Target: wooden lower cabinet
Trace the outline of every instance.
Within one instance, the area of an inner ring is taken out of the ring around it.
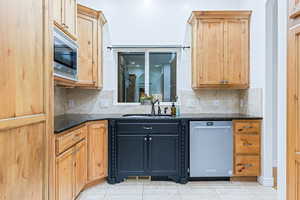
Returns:
[[[74,158],[73,157],[74,149],[72,148],[67,151],[58,157],[57,156],[56,163],[56,200],[72,200],[74,196],[73,193],[73,184],[74,180],[73,171],[73,162]]]
[[[74,196],[77,196],[81,191],[83,189],[87,182],[87,148],[86,141],[84,140],[76,145],[74,150],[75,150],[74,158],[75,162],[75,183],[74,181],[75,185],[74,188],[75,192]]]
[[[88,124],[88,166],[89,166],[88,171],[88,182],[92,182],[102,178],[107,177],[108,154],[108,125],[107,121],[99,121],[97,122],[93,122]]]
[[[261,144],[261,120],[234,120],[233,123],[234,147],[234,176],[241,176],[245,177],[258,176],[260,175],[261,161],[260,162]]]
[[[85,124],[60,134],[55,137],[55,151],[54,155],[55,159],[55,200],[74,200],[84,188],[97,181],[101,180],[107,176],[108,140],[107,142],[108,134],[108,125],[107,121],[97,121]]]
[[[260,170],[260,157],[255,155],[237,155],[235,158],[234,174],[237,176],[259,176]]]
[[[56,146],[55,179],[56,200],[71,200],[75,199],[78,195],[84,188],[87,182],[87,153],[86,130],[86,125],[77,129],[64,134],[60,135],[56,138]]]

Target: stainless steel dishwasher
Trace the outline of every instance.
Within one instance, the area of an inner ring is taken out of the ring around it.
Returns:
[[[232,121],[191,121],[190,124],[190,177],[232,177],[233,159],[233,148],[232,125]]]

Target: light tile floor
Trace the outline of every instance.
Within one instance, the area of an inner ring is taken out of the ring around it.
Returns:
[[[253,182],[190,182],[185,185],[178,184],[171,182],[151,181],[131,180],[119,184],[111,185],[104,183],[93,187],[83,192],[78,198],[78,200],[278,200],[276,190],[269,187],[265,187]]]

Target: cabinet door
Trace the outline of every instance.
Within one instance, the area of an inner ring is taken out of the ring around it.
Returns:
[[[222,20],[214,19],[208,19],[206,20],[201,20],[199,24],[198,30],[199,34],[198,38],[199,44],[199,58],[196,65],[193,67],[199,67],[198,72],[199,70],[199,80],[200,78],[199,85],[217,85],[221,83],[223,79],[223,68],[224,38],[223,34],[224,30],[224,24]]]
[[[94,78],[93,74],[98,72],[97,71],[97,62],[95,61],[97,58],[97,23],[96,19],[87,16],[82,14],[78,14],[78,19],[77,17],[78,25],[78,33],[79,55],[79,69],[78,74],[79,84],[82,85],[87,86],[91,86],[95,85],[96,81]]]
[[[49,159],[49,139],[53,133],[52,123],[53,119],[52,112],[53,98],[52,71],[52,66],[53,60],[51,60],[53,52],[51,43],[52,37],[52,24],[48,15],[49,9],[52,5],[52,2],[48,0],[0,0],[0,17],[1,21],[0,26],[0,42],[1,46],[0,55],[0,163],[0,200],[44,200],[48,199],[48,190],[52,188],[48,186],[49,169],[48,171]]]
[[[288,47],[289,45],[288,54],[288,90],[287,95],[288,93],[288,111],[287,109],[288,117],[288,130],[287,128],[288,134],[287,155],[288,159],[287,168],[287,188],[288,200],[300,200],[300,125],[299,127],[300,121],[299,115],[300,113],[300,104],[299,100],[300,90],[300,28],[296,27],[289,31],[289,36]]]
[[[76,36],[77,22],[77,0],[64,0],[64,8],[63,12],[64,18],[64,24],[63,22],[64,27],[68,32],[74,36]]]
[[[226,84],[235,85],[244,85],[244,87],[248,87],[248,83],[249,55],[249,41],[248,24],[248,20],[230,19],[232,20],[226,20],[224,24],[224,41],[225,45],[224,56],[224,79]]]
[[[289,0],[289,14],[291,18],[295,18],[300,16],[300,0]]]
[[[54,20],[57,24],[62,25],[63,19],[64,15],[63,17],[63,10],[64,0],[53,0],[53,16]]]
[[[149,138],[149,142],[148,169],[151,175],[158,175],[156,176],[162,175],[166,176],[171,175],[176,175],[178,172],[178,136],[176,135],[150,135]]]
[[[117,156],[118,154],[117,163],[118,172],[119,176],[131,176],[129,175],[135,176],[144,175],[146,172],[146,161],[147,143],[147,139],[146,135],[118,135]]]
[[[107,176],[107,161],[108,147],[107,142],[108,138],[107,121],[102,121],[94,124],[90,124],[88,127],[88,167],[89,165],[88,172],[88,181],[92,181],[103,178]]]
[[[73,159],[74,152],[74,148],[70,149],[60,156],[56,158],[56,200],[70,200],[74,198],[73,194],[74,170],[73,171],[74,165],[74,157]]]
[[[76,197],[84,187],[87,181],[87,147],[86,142],[84,139],[83,141],[79,143],[75,146],[75,150],[74,159],[75,157],[74,166],[75,173],[74,192],[74,197]]]

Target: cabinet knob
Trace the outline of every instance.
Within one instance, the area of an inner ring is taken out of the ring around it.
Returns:
[[[144,140],[147,141],[147,138],[145,136]]]
[[[150,136],[149,140],[151,141],[152,139]]]

